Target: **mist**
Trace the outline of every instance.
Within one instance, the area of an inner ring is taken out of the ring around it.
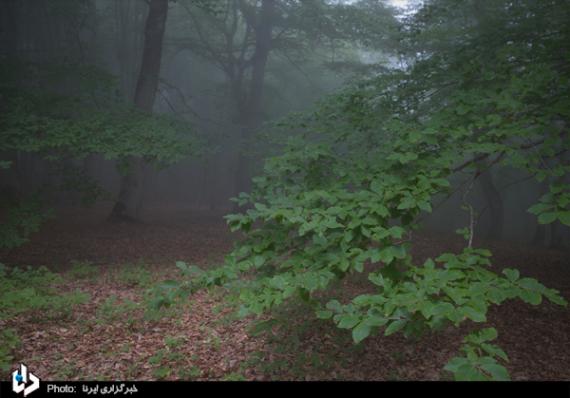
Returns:
[[[0,369],[11,372],[24,362],[45,379],[59,380],[568,380],[570,317],[563,307],[570,292],[570,186],[568,2],[521,1],[239,0],[2,0],[0,19],[0,317],[0,337],[10,344],[0,355]],[[508,364],[499,349],[472,348],[483,334],[467,334],[458,324],[471,321],[496,327],[513,328],[498,340],[516,354]],[[66,368],[63,360],[36,341],[29,350],[22,342],[39,333],[52,342],[66,323],[72,338],[92,348],[67,345],[61,351],[81,365]],[[144,341],[144,348],[112,334],[112,327]],[[451,332],[449,348],[433,337],[441,327]],[[104,353],[124,349],[125,357],[109,365]],[[543,321],[533,306],[550,300]],[[414,343],[389,340],[398,331]],[[500,303],[520,298],[509,313]],[[153,328],[164,328],[167,340],[152,335]],[[535,356],[546,366],[539,370],[527,360]],[[544,343],[523,340],[545,332]],[[411,352],[425,352],[414,366]],[[31,327],[32,319],[44,319],[45,326]],[[396,355],[381,352],[382,345],[391,346]],[[519,272],[530,277],[519,285]],[[300,336],[305,319],[309,334]],[[325,333],[316,322],[328,321]]]

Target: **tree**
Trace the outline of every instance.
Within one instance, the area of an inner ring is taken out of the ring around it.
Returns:
[[[124,159],[143,159],[157,167],[173,164],[197,151],[201,144],[187,121],[167,115],[156,115],[149,112],[156,88],[160,56],[149,49],[137,93],[137,107],[128,106],[118,95],[114,77],[106,71],[92,64],[93,59],[83,57],[81,48],[89,48],[89,44],[78,40],[77,20],[84,20],[92,10],[90,1],[68,3],[73,5],[72,13],[63,13],[70,21],[57,13],[68,9],[60,10],[56,3],[46,2],[47,13],[39,22],[48,25],[52,24],[51,12],[56,13],[55,21],[65,22],[61,30],[53,30],[64,35],[54,42],[72,43],[71,47],[62,46],[61,53],[48,53],[34,50],[41,47],[43,27],[35,32],[29,23],[19,24],[29,30],[25,44],[16,39],[10,52],[2,54],[1,73],[4,78],[0,87],[0,169],[18,169],[17,155],[9,158],[10,154],[25,154],[44,161],[47,169],[54,171],[54,178],[37,192],[18,192],[10,201],[0,200],[0,214],[2,221],[0,231],[0,247],[11,248],[25,243],[30,234],[38,229],[45,220],[55,193],[72,189],[82,191],[82,198],[91,203],[99,199],[103,192],[97,183],[82,171],[74,167],[75,163],[93,155],[100,155],[106,159],[119,160],[119,165],[124,164]],[[149,28],[149,45],[153,47],[163,26],[166,8],[157,5],[156,18]],[[31,3],[21,1],[10,10],[20,16]],[[23,36],[14,34],[18,40]],[[30,55],[25,51],[32,48]]]
[[[292,138],[280,156],[269,159],[251,194],[240,194],[238,204],[251,206],[246,213],[226,216],[231,229],[244,232],[245,238],[228,257],[224,267],[204,273],[180,286],[183,293],[206,285],[223,284],[230,287],[241,274],[249,276],[238,282],[242,315],[260,314],[296,298],[305,301],[320,319],[331,319],[340,328],[350,330],[356,344],[381,330],[386,336],[401,331],[407,338],[465,322],[486,323],[488,308],[516,298],[537,306],[545,298],[557,304],[568,305],[556,290],[547,288],[534,279],[522,277],[517,269],[503,269],[501,274],[490,269],[492,252],[474,245],[474,210],[467,195],[480,176],[493,167],[516,167],[538,179],[567,176],[570,166],[558,156],[570,152],[568,136],[570,72],[568,57],[561,56],[570,40],[566,19],[570,9],[567,2],[495,1],[484,4],[488,26],[480,31],[471,12],[473,6],[482,7],[482,3],[466,1],[459,8],[456,1],[429,1],[407,27],[409,43],[426,46],[411,60],[408,70],[395,70],[354,84],[325,102],[318,111],[290,124],[292,129],[303,129],[303,135]],[[415,263],[409,247],[423,214],[432,212],[434,198],[463,190],[464,205],[470,217],[466,228],[460,231],[467,241],[461,253],[444,253],[421,264]],[[504,380],[510,378],[503,364],[509,359],[504,351],[491,343],[497,336],[495,328],[483,328],[466,336],[461,354],[444,367],[458,380]],[[570,226],[570,184],[559,179],[529,212],[538,215],[538,223]],[[332,283],[354,273],[367,273],[371,293],[361,294],[348,301],[329,289]],[[325,300],[319,293],[329,290]],[[460,179],[453,187],[450,181]]]
[[[155,98],[158,85],[162,52],[162,46],[168,9],[168,0],[151,0],[145,28],[145,34],[144,47],[140,72],[135,91],[134,104],[140,111],[151,113]],[[119,195],[109,217],[113,221],[131,221],[137,218],[139,203],[136,196],[143,175],[145,162],[139,158],[128,158],[124,163],[127,172],[122,175]]]
[[[243,153],[243,148],[251,146],[251,139],[263,120],[266,109],[263,98],[268,68],[273,54],[283,55],[293,68],[301,68],[294,58],[306,58],[306,53],[318,46],[325,47],[325,41],[330,41],[330,52],[338,52],[345,43],[360,44],[372,44],[386,48],[386,36],[390,35],[394,20],[392,12],[379,1],[359,1],[350,5],[330,4],[326,1],[286,1],[278,2],[271,0],[228,0],[216,3],[202,2],[181,3],[191,20],[192,34],[185,37],[172,38],[169,43],[178,49],[189,50],[213,63],[224,73],[228,81],[229,95],[233,101],[234,113],[232,121],[236,126],[236,135],[238,139],[238,159],[236,169],[236,193],[250,190],[251,168],[250,160]]]

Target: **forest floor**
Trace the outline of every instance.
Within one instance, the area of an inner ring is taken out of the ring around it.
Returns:
[[[153,380],[157,379],[176,380],[445,380],[450,378],[442,370],[447,361],[456,354],[464,336],[477,325],[472,324],[425,336],[418,341],[407,341],[399,334],[387,337],[376,335],[357,345],[353,345],[349,331],[337,329],[330,321],[313,320],[306,309],[292,305],[276,315],[280,320],[269,333],[255,334],[253,318],[237,319],[223,289],[202,290],[192,295],[187,302],[164,311],[161,317],[145,317],[144,292],[157,281],[178,278],[177,259],[208,268],[220,264],[236,238],[231,235],[220,216],[186,212],[174,215],[157,214],[140,224],[107,224],[96,214],[73,213],[49,223],[23,247],[7,252],[0,252],[0,262],[11,265],[45,265],[64,276],[58,287],[61,292],[79,290],[90,295],[86,302],[76,305],[65,318],[45,319],[39,314],[0,321],[0,327],[16,329],[23,343],[16,353],[13,368],[22,361],[33,368],[34,373],[47,380]],[[520,301],[512,301],[490,309],[488,322],[499,331],[497,344],[507,352],[510,360],[507,366],[513,380],[570,380],[570,310],[547,302],[535,307]],[[570,299],[570,265],[568,252],[548,250],[507,242],[477,242],[493,251],[494,268],[517,267],[523,275],[536,278],[548,287],[558,289],[566,299]],[[459,252],[464,242],[452,235],[425,233],[414,236],[413,255],[421,261],[444,251]],[[357,277],[343,283],[343,291],[349,294],[361,289],[362,280]]]

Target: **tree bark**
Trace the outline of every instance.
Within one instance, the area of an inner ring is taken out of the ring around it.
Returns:
[[[489,226],[485,234],[485,238],[501,239],[502,236],[504,220],[504,204],[500,193],[496,187],[493,180],[490,169],[486,171],[483,171],[479,179],[480,184],[489,210]]]
[[[250,86],[246,106],[242,108],[240,120],[240,136],[242,144],[250,139],[254,131],[260,126],[262,119],[261,115],[264,85],[267,61],[272,47],[272,33],[274,22],[274,15],[276,4],[276,0],[262,0],[261,9],[255,23],[254,29],[255,35],[255,50],[252,60],[252,69]],[[246,156],[240,150],[238,154],[236,172],[236,193],[250,190],[251,180],[250,159]]]
[[[145,112],[152,112],[159,80],[163,40],[168,9],[168,0],[151,0],[149,4],[149,10],[146,22],[143,54],[142,61],[135,92],[134,103],[137,108]],[[145,164],[143,159],[135,157],[130,157],[126,160],[129,164],[128,172],[121,177],[121,184],[118,197],[109,217],[110,221],[134,221],[139,217],[140,201],[140,188],[144,174]]]

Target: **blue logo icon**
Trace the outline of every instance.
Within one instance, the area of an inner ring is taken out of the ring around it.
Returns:
[[[12,389],[16,394],[23,392],[23,396],[25,397],[31,393],[39,389],[40,383],[40,379],[32,373],[28,371],[26,364],[21,364],[19,369],[15,370],[12,374]],[[33,384],[26,386],[28,382],[28,378]]]

